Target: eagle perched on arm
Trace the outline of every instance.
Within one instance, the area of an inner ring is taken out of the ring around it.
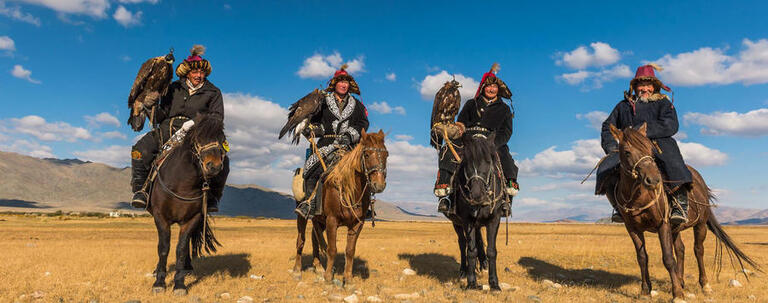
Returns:
[[[322,91],[316,89],[303,97],[292,105],[289,110],[288,120],[279,133],[279,140],[290,131],[292,136],[292,143],[298,144],[301,137],[301,133],[313,116],[320,112],[325,95]]]
[[[454,124],[456,115],[458,114],[461,103],[461,98],[459,90],[461,84],[454,79],[444,83],[443,87],[438,91],[435,97],[432,112],[430,124],[430,145],[438,149],[442,142],[443,128],[453,124]]]
[[[175,59],[172,48],[167,55],[152,58],[143,63],[137,75],[128,98],[128,106],[130,109],[130,115],[127,123],[136,131],[142,130],[147,116],[152,120],[152,109],[157,103],[161,96],[165,95],[173,77],[173,63]]]

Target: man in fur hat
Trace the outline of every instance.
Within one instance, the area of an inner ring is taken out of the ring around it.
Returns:
[[[369,123],[367,116],[367,111],[363,104],[351,94],[360,95],[359,87],[355,80],[345,69],[346,64],[335,72],[324,93],[325,97],[318,113],[309,119],[310,125],[302,130],[302,134],[308,138],[319,138],[317,145],[317,154],[313,153],[306,160],[303,171],[304,189],[307,198],[298,205],[294,212],[303,217],[309,219],[320,210],[316,208],[316,201],[321,198],[319,194],[315,194],[315,199],[310,199],[312,193],[323,172],[318,156],[322,157],[323,161],[330,166],[335,160],[337,150],[344,149],[350,150],[361,140],[361,130],[367,130]]]
[[[132,178],[131,183],[134,193],[131,205],[137,208],[146,208],[148,197],[147,188],[145,184],[154,160],[160,148],[173,134],[181,129],[187,130],[194,125],[193,119],[199,114],[209,114],[223,121],[224,115],[224,109],[221,91],[207,79],[213,69],[208,60],[202,58],[205,48],[201,45],[195,45],[191,51],[191,55],[182,62],[176,69],[176,74],[179,79],[171,83],[166,94],[160,97],[159,107],[156,111],[155,121],[161,121],[158,125],[154,125],[154,129],[146,134],[132,148]],[[218,201],[221,197],[224,185],[220,177],[210,180],[212,199],[208,203],[208,212],[218,212]],[[223,172],[218,175],[226,178],[227,173]],[[225,167],[228,167],[228,158],[225,158]]]
[[[514,114],[509,105],[503,102],[502,98],[511,99],[512,93],[504,82],[496,76],[500,65],[494,64],[489,72],[484,74],[474,98],[466,101],[457,118],[457,124],[462,124],[466,132],[481,133],[488,136],[495,134],[494,141],[505,179],[506,193],[511,196],[516,195],[519,189],[517,182],[518,169],[509,151],[508,142],[512,135]],[[446,155],[441,158],[439,165],[438,179],[436,183],[434,193],[439,199],[438,211],[445,213],[450,209],[448,195],[452,192],[451,183],[452,177],[458,167],[458,163],[451,153],[440,153]],[[502,205],[503,214],[509,214],[510,206],[505,201]]]
[[[667,193],[671,196],[670,201],[672,208],[670,219],[670,223],[679,224],[687,222],[688,195],[693,177],[684,162],[676,141],[672,136],[678,132],[678,117],[670,97],[660,92],[662,88],[666,91],[672,91],[656,77],[655,70],[661,70],[660,66],[653,64],[638,67],[635,77],[631,80],[629,91],[624,93],[624,99],[617,104],[609,116],[602,125],[601,140],[603,149],[608,155],[598,168],[596,187],[596,194],[606,194],[607,190],[612,190],[618,180],[619,156],[617,152],[618,144],[610,132],[610,124],[620,129],[627,127],[637,127],[647,122],[647,137],[653,141],[661,150],[654,150],[654,158],[664,176]],[[622,218],[614,206],[612,220],[616,222],[623,222]]]

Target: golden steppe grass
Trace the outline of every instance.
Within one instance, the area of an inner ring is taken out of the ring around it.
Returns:
[[[265,220],[230,218],[215,218],[215,231],[223,245],[217,254],[193,261],[197,273],[187,277],[189,296],[176,298],[171,290],[159,295],[151,295],[152,273],[157,260],[155,228],[150,218],[99,219],[9,216],[0,216],[0,302],[115,302],[138,300],[142,302],[235,302],[239,297],[250,296],[257,302],[324,302],[334,295],[345,297],[355,292],[323,283],[307,268],[298,282],[289,270],[293,264],[296,222],[284,220]],[[636,301],[667,302],[671,300],[669,278],[661,262],[658,238],[647,235],[651,278],[659,296],[639,299],[639,271],[631,242],[622,225],[568,224],[509,224],[509,246],[504,246],[504,225],[500,231],[498,262],[500,281],[515,288],[504,292],[463,291],[457,276],[459,251],[451,225],[446,223],[378,222],[375,228],[367,224],[358,243],[354,282],[361,303],[369,296],[377,296],[385,302],[398,302],[396,294],[419,294],[411,302],[543,302],[631,302]],[[695,296],[687,302],[768,302],[768,280],[763,273],[752,274],[748,281],[726,265],[718,281],[712,272],[715,239],[710,233],[706,243],[706,260],[714,295],[703,295],[696,283],[698,277],[692,246],[692,234],[688,230],[684,235],[687,251],[685,267],[687,290]],[[729,227],[725,228],[742,248],[760,264],[768,264],[768,229],[764,227]],[[341,272],[345,230],[340,228],[341,234],[337,272]],[[308,243],[304,253],[305,267],[310,265],[311,247]],[[729,287],[728,280],[736,278],[745,286],[740,288]],[[558,289],[542,283],[545,278],[564,286]],[[416,275],[404,276],[402,271],[407,268],[415,269]],[[487,273],[481,273],[480,282],[487,285]],[[175,261],[173,246],[169,264]],[[230,293],[229,299],[222,298],[221,293]],[[251,275],[265,276],[254,280]]]

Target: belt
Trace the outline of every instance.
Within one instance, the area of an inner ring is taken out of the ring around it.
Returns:
[[[330,134],[328,135],[323,135],[323,138],[336,138],[340,136],[335,134]]]
[[[466,131],[486,132],[489,132],[489,130],[485,128],[477,126],[475,127],[471,127],[466,129]]]

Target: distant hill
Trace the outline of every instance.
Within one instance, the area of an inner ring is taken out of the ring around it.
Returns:
[[[128,202],[131,196],[130,185],[130,168],[116,168],[103,164],[71,159],[41,159],[18,154],[0,151],[0,211],[29,212],[75,211],[82,212],[108,212],[118,209],[122,211],[139,213],[144,212],[132,209]],[[295,202],[291,195],[278,192],[256,185],[227,185],[221,202],[219,215],[260,217],[290,219],[297,218],[294,212]],[[408,212],[389,202],[378,201],[376,205],[377,218],[384,220],[410,220],[419,221],[444,219],[436,216],[425,216]]]

